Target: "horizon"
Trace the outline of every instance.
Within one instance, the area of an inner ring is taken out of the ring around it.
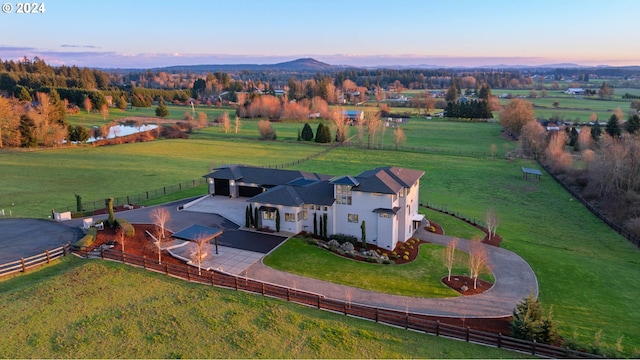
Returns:
[[[38,57],[55,67],[60,65],[115,69],[142,69],[197,65],[274,64],[304,58],[311,58],[331,65],[361,67],[460,67],[539,66],[559,64],[575,64],[583,67],[602,66],[640,66],[640,55],[633,49],[635,16],[640,10],[640,1],[620,0],[603,3],[597,1],[545,0],[520,3],[498,0],[481,3],[469,0],[446,3],[409,0],[397,6],[357,1],[342,3],[336,0],[300,2],[285,0],[274,2],[246,0],[241,11],[230,3],[199,0],[179,6],[167,1],[140,0],[130,3],[123,0],[85,2],[77,0],[49,0],[37,3],[44,4],[44,13],[16,14],[16,7],[0,14],[0,31],[14,36],[0,40],[0,59],[7,60]],[[604,13],[616,18],[616,26],[611,26],[599,21]]]

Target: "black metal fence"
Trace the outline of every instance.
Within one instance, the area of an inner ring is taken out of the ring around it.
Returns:
[[[549,168],[539,161],[538,162],[543,169],[568,192],[582,204],[597,217],[600,219],[612,229],[618,233],[629,241],[637,247],[640,248],[640,239],[629,232],[611,220],[590,203],[586,200],[579,194],[561,180],[554,174],[551,172]]]

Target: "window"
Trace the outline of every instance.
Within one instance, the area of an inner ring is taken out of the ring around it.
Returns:
[[[288,222],[295,222],[295,213],[285,213],[285,221]]]
[[[404,198],[405,194],[405,192],[404,194],[405,190],[406,189],[402,188],[399,193],[399,196],[400,198]]]
[[[306,210],[307,208],[308,210],[308,205],[307,204],[303,204],[302,207],[302,208]]]
[[[263,220],[274,220],[275,218],[275,211],[269,210],[265,210],[262,212]]]
[[[336,185],[336,202],[339,204],[351,205],[352,203],[352,195],[351,186],[347,185]]]
[[[358,220],[358,214],[348,214],[348,222],[356,223],[360,222]]]
[[[392,214],[388,213],[381,213],[378,215],[382,218],[391,218],[392,216]]]
[[[309,209],[311,210],[315,210],[315,206],[313,205],[309,205]]]
[[[299,221],[303,220],[302,219],[303,213],[302,211],[299,211],[297,215],[298,222]]]
[[[303,210],[302,213],[303,218],[304,220],[308,220],[308,212],[307,210]]]
[[[328,206],[324,206],[323,209],[324,212],[327,212],[328,210]]]

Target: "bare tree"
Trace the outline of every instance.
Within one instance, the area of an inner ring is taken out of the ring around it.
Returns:
[[[107,121],[105,120],[108,118],[109,112],[107,104],[102,104],[100,110],[101,115],[102,115],[103,120]]]
[[[396,126],[394,129],[394,142],[396,150],[398,150],[398,147],[406,142],[406,136],[403,130],[400,126]]]
[[[196,236],[193,242],[195,246],[194,252],[191,254],[191,258],[198,266],[198,274],[201,275],[201,269],[202,263],[208,254],[205,251],[204,245],[207,243],[207,237],[202,234]]]
[[[236,115],[235,120],[235,134],[238,134],[239,130],[241,126],[241,122],[240,117]]]
[[[91,99],[88,96],[84,98],[83,103],[84,109],[88,112],[86,113],[90,113],[90,112],[93,106]]]
[[[157,207],[150,211],[150,217],[153,222],[159,230],[159,234],[158,239],[165,239],[165,234],[166,224],[171,220],[171,215],[167,208],[163,207]]]
[[[430,109],[431,109],[435,107],[436,100],[433,95],[434,94],[430,91],[425,91],[424,94],[424,102],[425,112],[429,113]]]
[[[519,140],[521,152],[526,155],[530,155],[537,159],[541,155],[543,154],[547,145],[547,133],[543,126],[537,121],[526,122],[522,128]]]
[[[272,126],[270,121],[268,120],[260,120],[258,123],[258,130],[260,135],[260,139],[263,140],[275,140],[276,138],[276,133]]]
[[[230,119],[229,114],[228,112],[225,112],[218,117],[218,122],[225,133],[226,134],[230,133],[231,127],[231,123]]]
[[[378,134],[382,128],[382,121],[381,121],[378,113],[374,111],[370,110],[365,110],[364,119],[366,126],[368,138],[367,141],[367,147],[371,149],[375,146],[376,142],[376,138]]]
[[[500,113],[500,123],[503,127],[516,136],[520,135],[521,130],[526,123],[535,121],[535,116],[532,103],[521,99],[513,99]]]
[[[454,238],[449,241],[449,242],[446,248],[445,257],[445,265],[447,266],[448,272],[448,281],[450,281],[452,269],[455,261],[455,252],[458,242],[458,238]]]
[[[207,114],[204,112],[198,112],[197,115],[197,124],[199,128],[203,128],[206,127],[207,123]]]
[[[485,245],[478,241],[471,242],[471,246],[469,254],[469,268],[470,276],[473,280],[473,286],[475,290],[477,287],[477,280],[480,274],[484,272],[489,270],[488,262],[488,258],[487,254],[485,250]]]
[[[499,218],[497,214],[493,208],[488,208],[485,214],[485,222],[487,227],[489,238],[490,241],[494,235],[495,236],[497,228],[499,224]]]
[[[116,234],[118,241],[121,245],[121,250],[124,254],[125,251],[125,247],[126,233],[124,229],[119,227],[116,231]]]
[[[0,149],[5,145],[10,146],[20,146],[20,132],[18,131],[19,125],[19,116],[15,110],[14,112],[14,107],[10,100],[0,96]]]

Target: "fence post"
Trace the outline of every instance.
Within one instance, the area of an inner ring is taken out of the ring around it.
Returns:
[[[104,259],[104,249],[102,246],[100,249],[101,259],[105,260]],[[88,256],[88,251],[87,253],[87,258]]]
[[[215,271],[212,271],[211,276],[211,282],[212,286],[215,286]]]
[[[149,199],[149,193],[150,192],[146,191],[146,199]]]
[[[536,351],[536,340],[534,339],[532,343],[532,355],[535,355]]]
[[[500,332],[498,335],[497,343],[497,347],[500,348],[501,348],[502,336]]]
[[[66,246],[63,246],[63,256],[66,256]],[[68,243],[69,245],[70,247],[70,242]]]
[[[24,258],[21,258],[22,272],[26,272],[26,268]]]
[[[318,309],[321,309],[321,296],[319,295],[317,295],[317,305]]]
[[[470,329],[468,326],[466,329],[466,342],[469,342],[470,336]]]
[[[438,319],[436,322],[436,336],[440,337],[440,322]]]
[[[290,301],[290,288],[287,288],[287,301]]]
[[[123,252],[122,255],[122,260],[123,264],[126,264],[126,253]]]
[[[376,306],[375,311],[375,322],[378,323],[379,319],[379,310]]]
[[[234,277],[235,289],[236,290],[238,290],[238,281],[237,277]]]
[[[264,295],[265,293],[264,284],[265,283],[261,282],[261,295],[265,296]]]
[[[168,264],[169,263],[165,262],[165,271],[166,275],[169,275]]]
[[[146,258],[146,255],[143,255],[143,269],[146,269],[146,260],[147,262]]]
[[[187,280],[190,281],[191,281],[190,276],[190,268],[191,267],[187,266]]]
[[[406,313],[405,318],[405,329],[408,329],[409,325],[409,315],[410,314]]]
[[[46,257],[47,259],[47,263],[51,263],[50,262],[49,250],[45,250]]]

